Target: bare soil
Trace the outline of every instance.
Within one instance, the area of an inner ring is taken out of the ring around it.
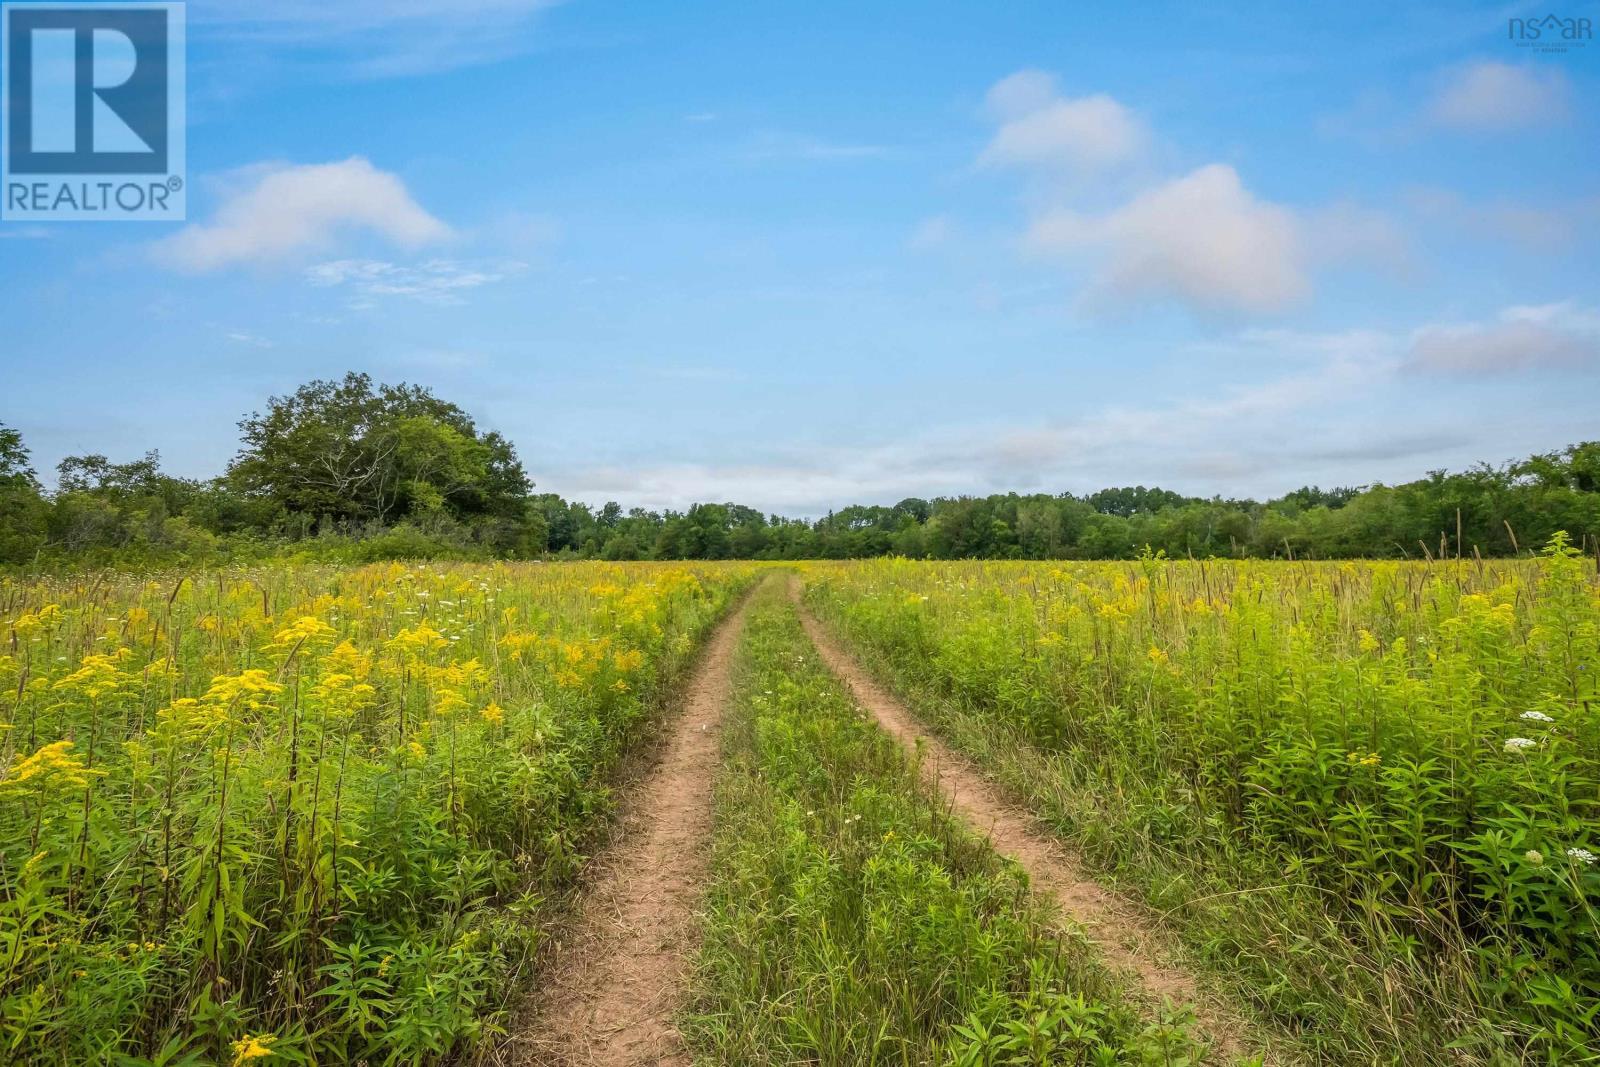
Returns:
[[[955,813],[988,836],[997,851],[1016,860],[1027,872],[1035,891],[1054,899],[1064,916],[1082,928],[1107,965],[1133,983],[1149,1002],[1193,1005],[1201,1034],[1210,1042],[1214,1056],[1229,1062],[1264,1044],[1250,1038],[1248,1025],[1206,993],[1198,977],[1174,963],[1174,948],[1168,935],[1151,923],[1139,907],[1090,878],[1070,851],[1034,818],[1010,803],[1000,788],[921,726],[909,710],[866,672],[856,659],[800,604],[797,579],[789,587],[806,631],[827,666],[846,683],[858,703],[909,750],[921,752],[920,772],[927,786],[945,799]]]
[[[529,1018],[520,1023],[495,1056],[497,1063],[570,1067],[622,1067],[626,1065],[689,1065],[691,1058],[674,1023],[697,938],[695,908],[706,881],[713,816],[712,789],[719,765],[722,716],[731,693],[731,662],[750,602],[748,597],[715,631],[685,688],[681,714],[669,727],[661,759],[626,800],[611,845],[591,864],[586,879],[591,886],[573,923],[559,935],[553,963],[544,973]]]

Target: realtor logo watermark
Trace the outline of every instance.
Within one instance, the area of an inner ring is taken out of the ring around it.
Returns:
[[[185,4],[172,2],[0,2],[0,218],[6,221],[179,220],[185,218]]]
[[[1518,47],[1544,53],[1562,54],[1575,49],[1581,49],[1593,39],[1593,21],[1587,17],[1564,17],[1552,13],[1542,16],[1509,18],[1507,24],[1507,38]]]

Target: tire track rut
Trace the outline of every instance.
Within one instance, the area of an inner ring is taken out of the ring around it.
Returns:
[[[1213,1055],[1231,1062],[1264,1045],[1243,1020],[1203,991],[1197,976],[1171,963],[1171,938],[1148,922],[1136,906],[1091,879],[1062,843],[1012,803],[979,770],[927,731],[898,699],[876,682],[845,647],[828,632],[802,603],[798,578],[789,583],[789,592],[807,634],[825,662],[880,725],[909,750],[921,749],[920,771],[925,783],[973,827],[987,834],[996,850],[1020,863],[1036,890],[1054,899],[1065,916],[1083,928],[1105,963],[1134,983],[1153,1004],[1165,1000],[1195,1008],[1199,1033],[1210,1043]]]
[[[589,888],[574,924],[560,940],[555,963],[535,997],[532,1022],[509,1041],[496,1059],[508,1064],[574,1067],[630,1067],[634,1065],[688,1065],[693,1061],[674,1023],[698,935],[694,910],[707,879],[713,815],[712,789],[720,761],[721,720],[731,694],[731,665],[753,596],[748,593],[712,635],[684,691],[681,713],[670,725],[662,759],[629,794],[612,843],[591,867]]]

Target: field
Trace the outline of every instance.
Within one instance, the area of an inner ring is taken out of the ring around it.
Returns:
[[[172,576],[155,582],[107,577],[0,587],[0,686],[7,694],[0,732],[0,949],[1,1061],[53,1063],[246,1061],[269,1052],[274,1062],[430,1062],[479,1038],[536,945],[547,900],[569,884],[608,805],[605,773],[750,570],[740,566],[385,566],[349,570],[302,568]]]
[[[1558,543],[1534,560],[1331,564],[1144,559],[1130,563],[472,564],[312,566],[0,581],[0,1062],[129,1064],[720,1063],[804,1064],[1593,1063],[1600,1034],[1600,707],[1600,590],[1593,564]]]
[[[1180,931],[1196,957],[1279,1027],[1331,1062],[1430,1062],[1448,1045],[1462,1061],[1520,1058],[1566,1063],[1593,1059],[1600,1011],[1600,867],[1600,706],[1600,595],[1591,566],[1560,546],[1535,563],[1335,564],[1142,563],[1125,565],[877,564],[817,571],[809,600],[897,681],[941,732],[1002,780],[1102,871]]]

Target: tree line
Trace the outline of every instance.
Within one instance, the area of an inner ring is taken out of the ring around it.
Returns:
[[[1200,498],[1143,486],[1107,489],[1081,496],[1065,493],[909,498],[891,506],[857,505],[811,520],[781,517],[734,503],[699,503],[682,512],[590,506],[536,491],[510,441],[479,429],[467,412],[418,385],[383,385],[354,372],[341,379],[311,381],[240,421],[241,446],[223,474],[211,479],[179,478],[163,472],[156,451],[123,463],[98,455],[68,457],[58,465],[55,489],[44,489],[19,432],[0,425],[0,563],[156,565],[292,556],[348,561],[409,557],[667,559],[778,559],[867,557],[1127,559],[1148,548],[1176,557],[1387,558],[1517,554],[1565,530],[1575,542],[1600,552],[1600,440],[1496,466],[1485,463],[1461,472],[1436,471],[1404,485],[1301,489],[1272,500]]]

